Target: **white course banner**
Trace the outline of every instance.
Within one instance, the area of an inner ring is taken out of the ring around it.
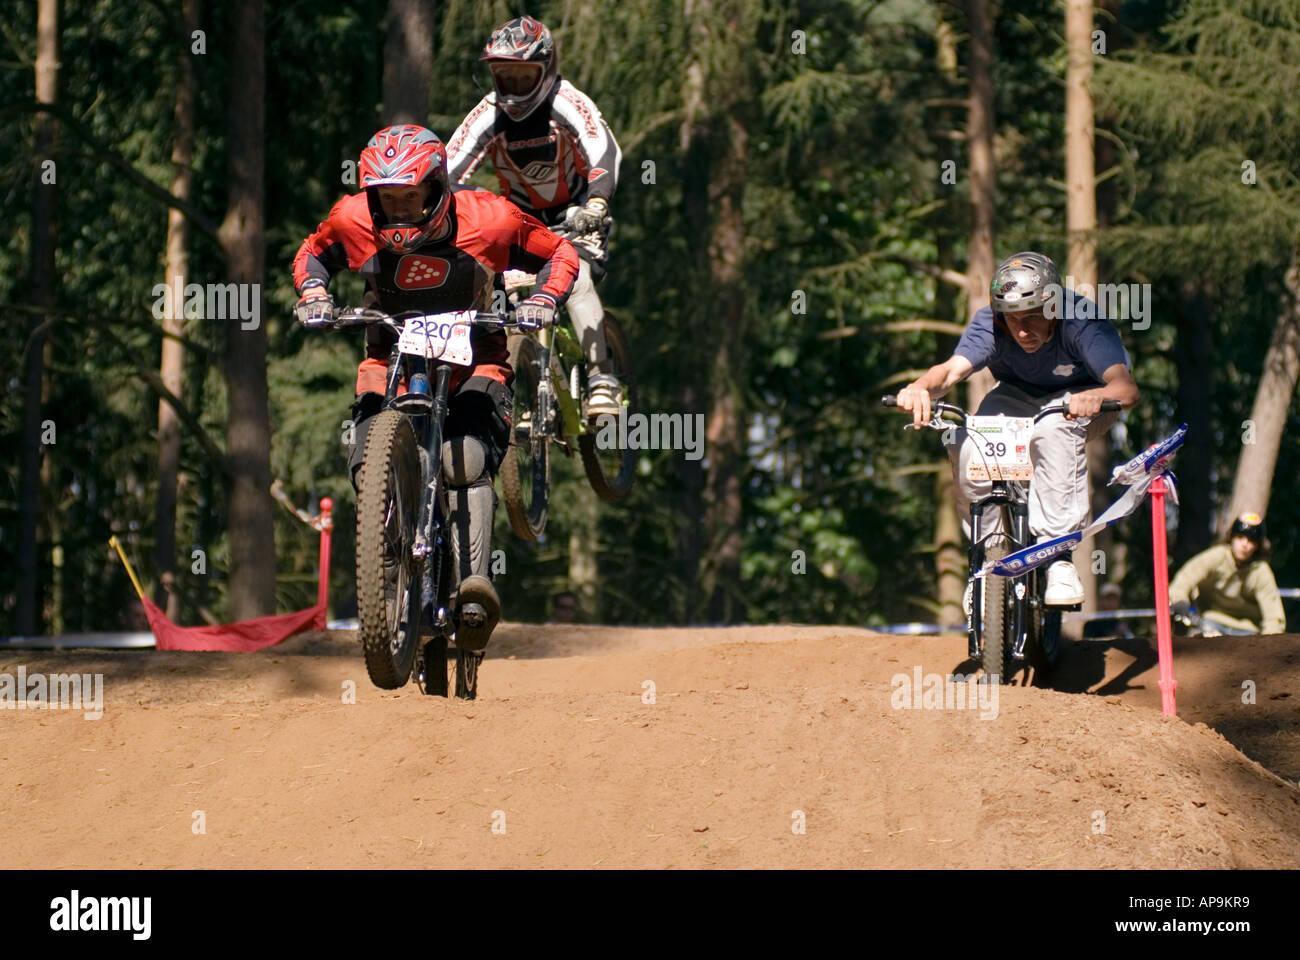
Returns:
[[[1168,483],[1168,490],[1173,502],[1178,503],[1174,475],[1166,470],[1169,460],[1185,440],[1187,427],[1184,423],[1176,432],[1113,471],[1111,483],[1128,484],[1126,492],[1086,529],[1032,545],[998,560],[986,562],[973,576],[977,578],[990,574],[1008,577],[1017,577],[1072,550],[1104,528],[1133,513],[1145,498],[1156,477],[1163,476]]]
[[[471,326],[477,311],[467,310],[417,317],[406,321],[399,342],[399,347],[402,353],[462,366],[471,365],[473,357],[470,339]]]
[[[988,480],[1031,481],[1033,470],[1029,450],[1034,424],[1033,418],[1013,418],[1003,415],[991,416],[976,416],[968,418],[966,442],[976,447],[968,464],[967,475],[969,480],[980,482]]]

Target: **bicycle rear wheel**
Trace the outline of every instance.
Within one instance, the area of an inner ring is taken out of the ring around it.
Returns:
[[[423,671],[422,681],[424,694],[435,696],[447,697],[449,692],[448,677],[448,641],[440,623],[424,624],[431,630],[431,638],[424,644],[421,655]],[[435,582],[436,601],[433,605],[436,619],[438,611],[444,610],[448,605],[450,588],[451,570],[450,549],[446,537],[439,537],[440,545],[437,563],[434,568],[436,573]]]
[[[580,435],[579,444],[583,465],[591,487],[600,499],[609,502],[617,502],[628,495],[635,483],[639,454],[637,448],[619,449],[618,444],[609,445],[598,442],[602,433],[609,437],[610,427],[606,426],[604,430],[589,431]],[[636,378],[627,341],[620,327],[607,313],[603,321],[608,354],[614,374],[620,379],[624,388],[624,414],[629,417],[638,411]]]
[[[377,413],[368,430],[357,498],[356,576],[359,630],[367,671],[373,683],[384,690],[403,687],[410,675],[418,644],[421,568],[412,555],[419,504],[421,481],[419,450],[408,418],[393,409]]]
[[[541,348],[533,338],[523,335],[512,335],[509,339],[509,358],[515,374],[512,431],[508,448],[500,468],[503,496],[512,529],[519,538],[530,541],[538,539],[546,526],[548,511],[549,479],[549,440],[546,432],[551,410],[543,409],[538,394],[539,380],[546,373],[540,368]]]
[[[474,700],[477,694],[478,670],[484,657],[482,652],[463,651],[457,648],[455,696],[460,699]]]

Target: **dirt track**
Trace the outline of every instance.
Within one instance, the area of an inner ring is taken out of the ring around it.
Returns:
[[[962,670],[963,639],[885,636],[851,628],[785,626],[672,630],[508,625],[499,629],[474,702],[425,698],[412,684],[393,694],[371,686],[350,635],[309,635],[258,655],[87,651],[0,654],[0,672],[103,672],[106,713],[95,722],[74,711],[0,711],[0,819],[7,827],[0,867],[997,867],[1294,867],[1300,859],[1300,636],[1181,641],[1175,650],[1180,720],[1161,719],[1153,656],[1140,641],[1123,649],[1096,642],[1072,648],[1051,689],[1001,688],[995,717],[982,719],[978,710],[894,709],[891,677]],[[1241,703],[1244,680],[1256,682],[1256,704]],[[341,702],[348,680],[355,681],[356,703]],[[203,811],[205,834],[193,832],[195,811]]]

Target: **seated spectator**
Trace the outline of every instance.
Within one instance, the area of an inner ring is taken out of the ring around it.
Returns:
[[[1259,514],[1247,513],[1236,518],[1226,542],[1210,548],[1189,560],[1174,578],[1169,590],[1170,610],[1176,632],[1185,633],[1194,622],[1193,608],[1199,611],[1202,636],[1272,634],[1285,632],[1285,615],[1274,575],[1267,561],[1271,548],[1263,518]]]
[[[555,595],[552,600],[552,611],[549,623],[572,623],[576,621],[578,610],[578,598],[574,593],[566,591]]]

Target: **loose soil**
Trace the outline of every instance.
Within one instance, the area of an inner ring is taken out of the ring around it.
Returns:
[[[674,629],[502,624],[483,665],[477,701],[425,697],[413,684],[389,693],[370,684],[352,633],[307,634],[255,655],[93,650],[0,653],[0,673],[103,673],[104,716],[93,721],[72,710],[0,710],[0,821],[7,826],[0,867],[153,868],[437,867],[650,868],[714,867],[1273,868],[1300,864],[1300,636],[1175,641],[1178,718],[1161,717],[1155,653],[1144,640],[1071,645],[1049,688],[1001,687],[996,709],[917,709],[894,677],[965,672],[963,638],[883,635],[860,629],[793,625]]]

